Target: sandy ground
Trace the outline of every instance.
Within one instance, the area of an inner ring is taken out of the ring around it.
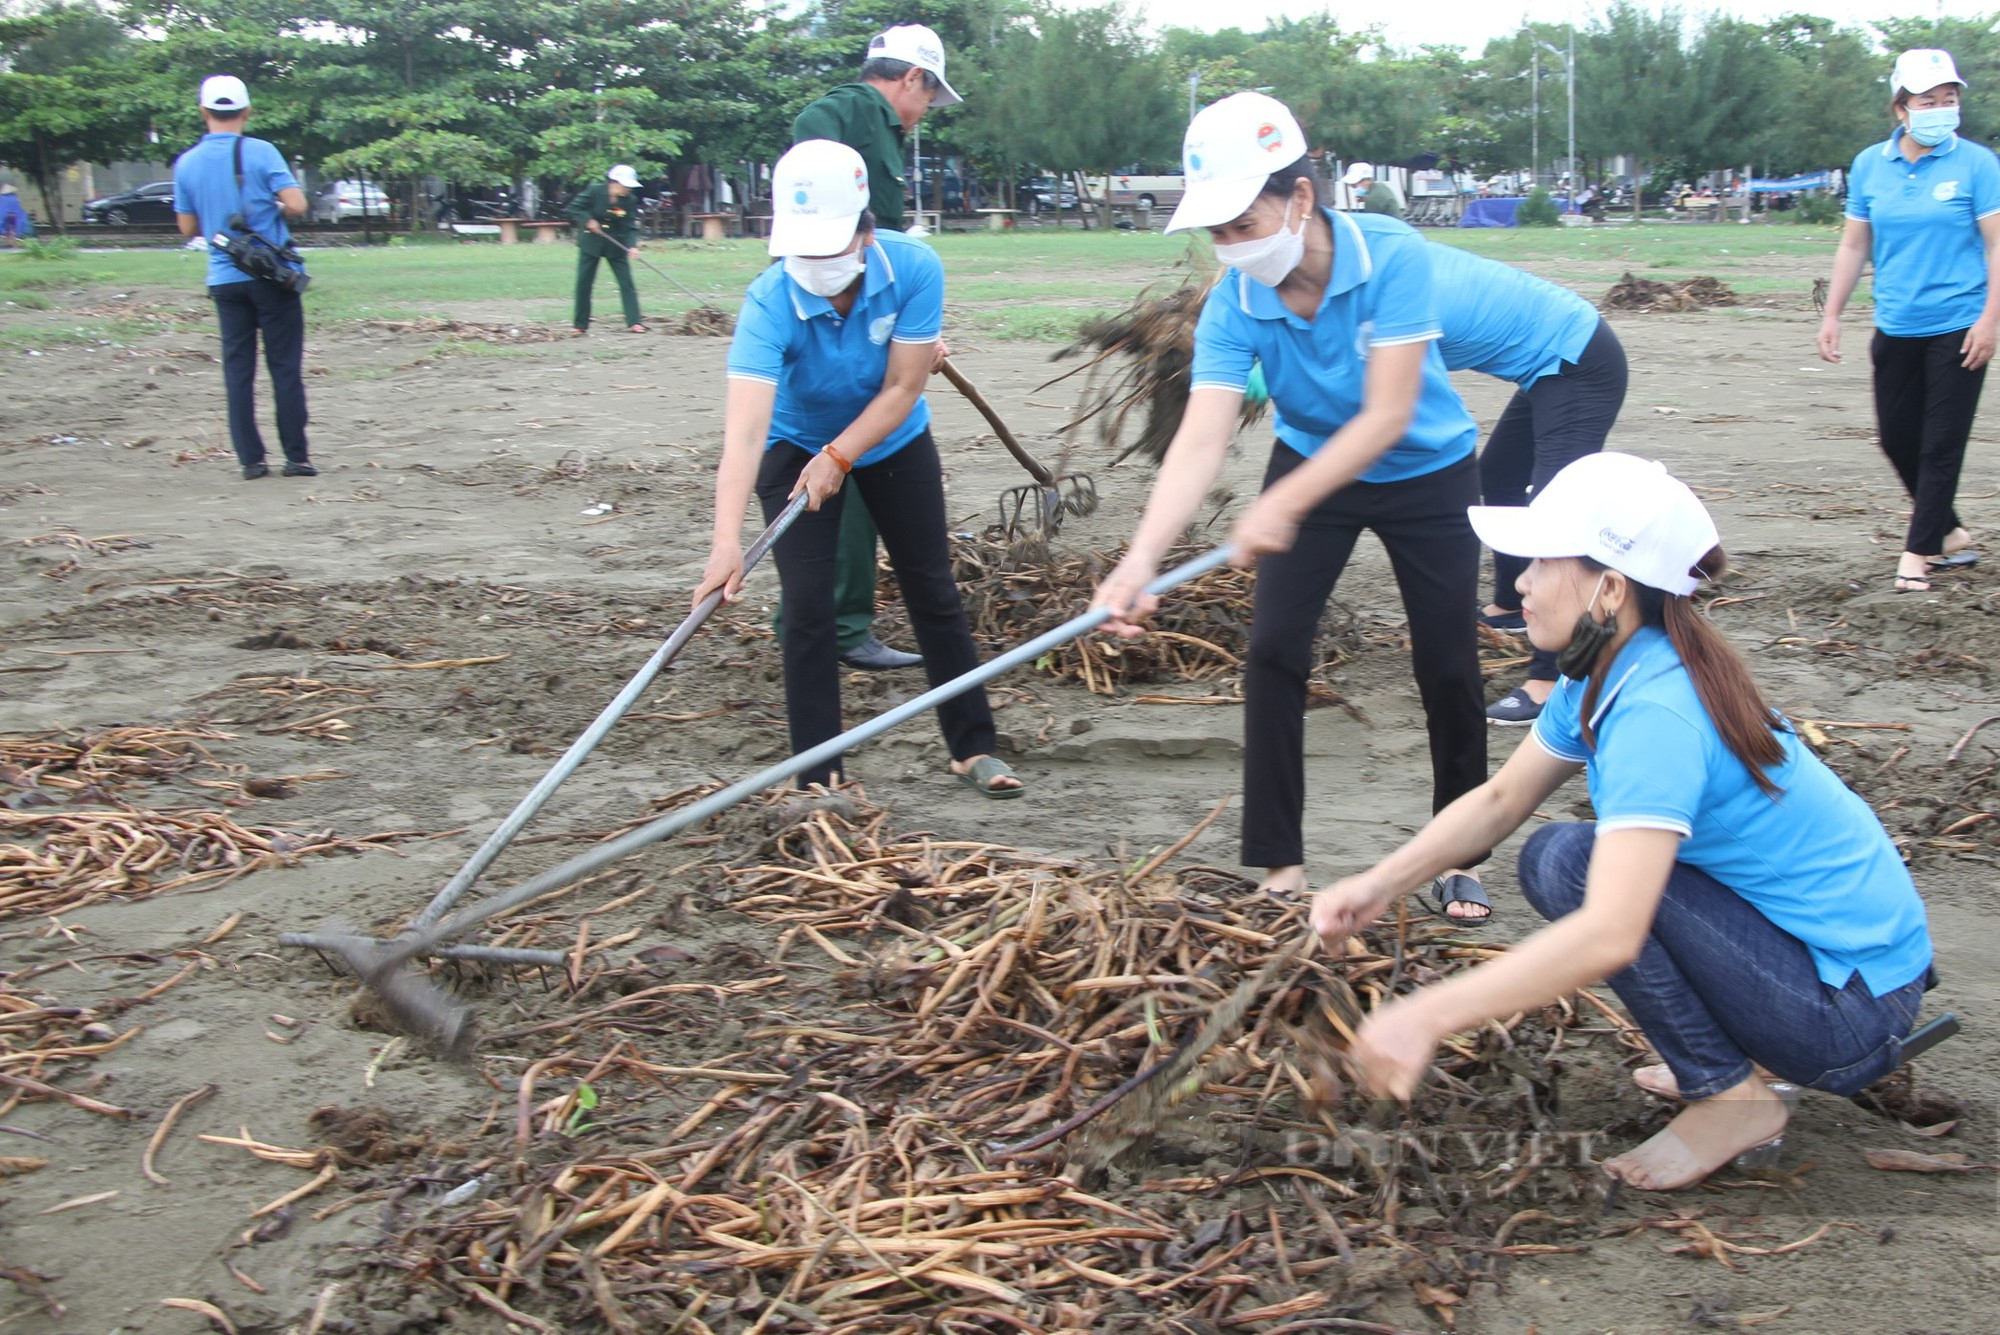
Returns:
[[[195,769],[125,795],[155,807],[219,804],[193,781],[305,774],[288,800],[235,799],[237,821],[345,835],[416,831],[388,848],[256,872],[221,887],[0,924],[6,968],[55,965],[22,987],[51,1005],[100,1006],[202,968],[118,1022],[141,1032],[64,1082],[140,1114],[124,1121],[35,1100],[0,1119],[52,1142],[5,1139],[0,1152],[45,1154],[48,1168],[0,1183],[0,1261],[44,1274],[66,1317],[0,1287],[0,1323],[22,1331],[198,1331],[208,1319],[161,1299],[214,1301],[246,1332],[291,1329],[378,1235],[375,1205],[316,1220],[339,1191],[308,1199],[248,1244],[249,1213],[307,1178],[197,1134],[317,1145],[306,1117],[325,1105],[378,1105],[407,1130],[454,1140],[508,1107],[523,1048],[465,1068],[419,1058],[349,1018],[351,988],[276,939],[331,918],[385,927],[426,900],[678,620],[705,551],[723,343],[661,336],[469,348],[351,328],[314,331],[307,359],[319,479],[240,483],[227,450],[212,333],[190,321],[129,344],[10,353],[0,423],[0,732],[199,723],[220,769]],[[1902,501],[1872,442],[1865,364],[1820,365],[1803,299],[1795,308],[1619,319],[1634,378],[1617,445],[1663,458],[1711,501],[1740,570],[1715,611],[1783,707],[1800,717],[1892,729],[1824,728],[1827,748],[1907,844],[1932,912],[1943,983],[1925,1009],[1966,1015],[1969,1031],[1922,1062],[1924,1082],[1959,1096],[1966,1115],[1948,1141],[1926,1141],[1845,1101],[1810,1095],[1788,1140],[1786,1189],[1621,1202],[1610,1224],[1695,1208],[1773,1246],[1837,1224],[1807,1249],[1725,1265],[1662,1250],[1675,1239],[1654,1229],[1516,1265],[1504,1289],[1477,1294],[1457,1320],[1472,1335],[1679,1331],[1767,1321],[1773,1332],[1989,1332],[2000,1270],[1994,1175],[1894,1176],[1864,1166],[1862,1148],[1956,1149],[1992,1163],[2000,1097],[1989,823],[1991,750],[1981,739],[1948,764],[1951,746],[1993,709],[2000,625],[1986,567],[1942,581],[1928,598],[1889,593]],[[1169,844],[1237,785],[1241,727],[1234,708],[1141,705],[1016,673],[997,696],[1005,748],[1035,789],[1022,803],[988,804],[950,780],[934,729],[920,722],[850,758],[850,770],[903,826],[1090,856]],[[739,777],[781,752],[782,715],[772,642],[760,632],[776,581],[761,571],[744,603],[696,642],[549,807],[531,834],[613,828],[686,785]],[[1424,818],[1428,776],[1415,696],[1399,652],[1374,647],[1334,670],[1330,683],[1360,710],[1312,713],[1310,859],[1320,878],[1363,863]],[[1068,392],[1039,392],[1047,348],[965,342],[959,362],[1034,447],[1053,453]],[[957,524],[979,531],[1019,470],[949,390],[932,395]],[[1097,468],[1104,507],[1062,534],[1064,547],[1109,548],[1130,530],[1150,475]],[[325,1330],[439,1329],[422,1301],[379,1290],[340,1303]],[[726,937],[653,899],[600,918],[596,939],[636,927],[641,946]],[[1366,625],[1393,630],[1399,616],[1380,550],[1365,544],[1338,595]],[[1981,425],[1963,488],[1969,521],[1991,532],[1994,429]],[[218,1092],[183,1117],[148,1183],[139,1156],[165,1108],[205,1082]],[[563,1005],[531,979],[490,992],[488,1011],[533,1020]],[[1502,940],[1531,928],[1504,853],[1492,869]],[[574,844],[520,844],[495,871],[503,884],[551,864]],[[618,894],[616,879],[549,913],[544,943],[573,941],[578,908]],[[1371,1316],[1410,1330],[1438,1329],[1436,1313],[1390,1296]],[[909,681],[852,681],[855,718],[900,698]],[[1658,1123],[1658,1107],[1621,1092],[1615,1139]],[[1234,819],[1225,817],[1186,856],[1232,864]],[[1268,448],[1259,435],[1231,462],[1230,481],[1248,495]],[[1505,401],[1501,385],[1469,377],[1462,388],[1485,426]],[[687,907],[668,870],[696,854],[666,849],[639,862]],[[450,1326],[500,1330],[491,1314],[458,1312]],[[397,664],[492,657],[497,662],[409,671]],[[185,293],[134,296],[201,316]]]

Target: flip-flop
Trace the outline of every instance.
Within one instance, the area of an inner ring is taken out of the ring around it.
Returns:
[[[994,780],[1004,777],[1018,777],[1008,764],[997,757],[989,755],[973,761],[966,771],[955,774],[959,780],[985,797],[995,800],[1010,800],[1022,796],[1026,790],[1025,785],[1008,788],[995,788],[991,786]]]
[[[1933,558],[1927,558],[1926,565],[1932,571],[1945,571],[1968,568],[1976,565],[1979,560],[1979,552],[1968,549],[1962,549],[1953,553]]]
[[[1429,889],[1429,900],[1439,914],[1455,925],[1468,929],[1482,928],[1490,922],[1493,916],[1491,902],[1479,881],[1473,877],[1460,872],[1434,878]],[[1454,902],[1487,907],[1488,913],[1481,917],[1458,917],[1449,913],[1449,908]]]
[[[1892,579],[1895,593],[1900,594],[1932,592],[1932,583],[1928,575],[1910,576],[1894,575]]]

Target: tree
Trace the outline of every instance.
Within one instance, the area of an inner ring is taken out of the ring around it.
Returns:
[[[129,43],[121,24],[86,4],[55,4],[22,18],[0,22],[0,139],[0,160],[34,179],[45,212],[58,233],[65,231],[61,174],[80,160],[104,165],[135,154],[146,139],[147,117],[123,98],[121,90],[129,60]]]
[[[1110,176],[1121,163],[1177,158],[1185,116],[1166,80],[1164,63],[1125,10],[1114,5],[1084,10],[1043,9],[1034,17],[1034,33],[1015,32],[994,51],[993,78],[982,86],[990,106],[980,108],[979,140],[1013,162]],[[1109,192],[1100,202],[1100,222],[1110,225]]]
[[[1678,9],[1652,14],[1625,0],[1618,0],[1578,43],[1577,118],[1580,151],[1600,156],[1628,154],[1633,162],[1633,218],[1639,217],[1647,160],[1667,157],[1681,144],[1680,124],[1690,113],[1683,90],[1689,64],[1682,40],[1683,20]]]
[[[1848,164],[1861,147],[1879,137],[1886,129],[1887,92],[1882,80],[1885,64],[1861,32],[1837,27],[1827,19],[1794,14],[1766,25],[1766,40],[1782,62],[1781,108],[1768,149],[1772,175],[1789,175]]]

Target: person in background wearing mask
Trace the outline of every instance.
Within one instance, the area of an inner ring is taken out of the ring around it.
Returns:
[[[208,247],[207,282],[220,324],[229,429],[244,481],[267,478],[266,448],[255,413],[255,383],[259,339],[272,383],[276,419],[287,477],[315,477],[307,439],[308,411],[302,372],[305,320],[299,292],[242,271],[222,247]],[[174,174],[176,223],[182,236],[211,238],[231,229],[230,221],[240,214],[247,229],[279,250],[290,244],[286,219],[304,218],[310,206],[282,153],[271,143],[244,134],[251,99],[241,78],[215,74],[202,83],[198,100],[208,133],[175,161]]]
[[[1569,778],[1584,771],[1595,821],[1552,821],[1535,830],[1518,855],[1522,894],[1549,924],[1491,961],[1373,1009],[1348,1050],[1369,1093],[1408,1101],[1429,1070],[1439,1042],[1607,981],[1664,1061],[1633,1073],[1642,1090],[1686,1105],[1663,1131],[1603,1164],[1608,1173],[1645,1191],[1687,1188],[1752,1149],[1764,1152],[1743,1166],[1771,1167],[1799,1085],[1849,1097],[1896,1068],[1925,990],[1935,982],[1925,907],[1896,847],[1878,820],[1766,702],[1743,660],[1693,601],[1727,566],[1714,522],[1691,490],[1654,461],[1606,451],[1571,463],[1525,507],[1475,507],[1470,521],[1490,547],[1530,561],[1520,583],[1534,644],[1560,653],[1564,677],[1530,734],[1493,776],[1368,870],[1324,889],[1313,901],[1310,924],[1334,956],[1413,885],[1525,826]]]
[[[1187,190],[1167,229],[1206,228],[1227,270],[1209,292],[1197,325],[1189,401],[1127,555],[1096,591],[1095,604],[1112,610],[1109,633],[1137,637],[1159,601],[1142,593],[1167,551],[1196,517],[1230,449],[1253,364],[1261,361],[1277,430],[1262,493],[1234,526],[1237,562],[1259,565],[1244,682],[1244,789],[1241,861],[1263,869],[1262,889],[1285,896],[1304,891],[1304,710],[1312,652],[1322,612],[1363,530],[1373,531],[1387,550],[1409,622],[1412,664],[1428,726],[1436,811],[1486,779],[1486,722],[1474,624],[1480,549],[1465,512],[1477,500],[1476,426],[1451,384],[1435,344],[1440,336],[1427,242],[1397,218],[1323,208],[1298,123],[1282,102],[1246,91],[1204,108],[1189,125],[1183,145]],[[1485,857],[1481,851],[1435,878],[1433,903],[1455,919],[1484,920],[1491,906],[1471,867]]]
[[[1957,135],[1964,84],[1948,52],[1915,48],[1899,55],[1892,70],[1892,134],[1884,143],[1861,150],[1849,171],[1845,230],[1836,254],[1817,342],[1823,360],[1841,361],[1839,319],[1869,260],[1874,266],[1873,382],[1880,444],[1912,498],[1912,514],[1893,583],[1897,592],[1929,592],[1933,572],[1972,565],[1978,556],[1954,506],[1959,478],[1988,363],[2000,336],[2000,164],[1991,150]]]
[[[742,514],[754,488],[768,524],[803,489],[811,504],[773,548],[787,615],[782,650],[790,739],[795,755],[838,735],[843,725],[833,589],[837,540],[844,504],[858,492],[875,516],[933,687],[975,669],[979,661],[953,575],[940,462],[923,393],[944,312],[942,264],[923,242],[872,226],[867,170],[852,147],[813,139],[790,149],[774,167],[771,254],[785,261],[765,270],[749,287],[729,353],[724,448],[718,471],[712,551],[692,602],[719,588],[733,600],[743,583]],[[937,711],[952,759],[951,773],[988,798],[1018,798],[1023,784],[993,752],[996,734],[988,698],[980,688],[941,704]],[[800,775],[801,784],[832,782],[841,768],[833,765]]]
[[[1623,345],[1594,307],[1571,291],[1509,265],[1440,242],[1429,250],[1442,334],[1439,346],[1447,370],[1471,369],[1515,384],[1518,388],[1499,418],[1479,459],[1482,490],[1487,505],[1522,505],[1569,462],[1602,449],[1621,409],[1627,389],[1628,369]],[[1558,678],[1555,654],[1534,649],[1525,682],[1486,710],[1488,722],[1505,727],[1532,724]],[[1525,632],[1516,584],[1526,562],[1496,552],[1493,599],[1478,615],[1483,624],[1507,633]]]
[[[937,33],[924,25],[893,26],[871,39],[857,81],[838,86],[803,109],[792,125],[793,143],[820,138],[846,144],[859,154],[867,170],[871,210],[877,231],[905,229],[905,139],[931,109],[955,105],[963,100],[945,79],[945,51]],[[922,657],[884,645],[874,634],[877,570],[877,531],[869,509],[851,494],[843,512],[834,588],[841,662],[858,670],[881,671],[917,666]],[[941,364],[945,351],[940,338],[938,359]],[[783,635],[782,608],[777,629]]]
[[[633,167],[622,164],[611,167],[603,178],[574,195],[566,211],[575,228],[578,259],[572,324],[578,336],[586,334],[590,323],[594,283],[600,260],[609,267],[618,285],[627,332],[646,333],[629,260],[638,254],[639,241],[636,191],[640,183]]]
[[[1403,215],[1403,202],[1399,193],[1393,186],[1376,178],[1375,168],[1365,162],[1356,162],[1350,166],[1341,179],[1362,201],[1361,208],[1364,212],[1380,214],[1400,219]]]

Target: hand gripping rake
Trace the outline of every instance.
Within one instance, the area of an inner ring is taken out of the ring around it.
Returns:
[[[722,590],[716,590],[698,604],[562,756],[412,922],[408,932],[420,934],[442,918],[585,759],[659,674],[679,653],[722,602]],[[560,967],[568,957],[561,952],[521,950],[462,945],[426,950],[460,960]],[[809,497],[801,490],[744,553],[744,572],[746,576],[807,507]],[[344,933],[335,935],[288,933],[280,936],[281,943],[345,955],[344,943],[354,939]]]
[[[1099,500],[1093,477],[1084,473],[1058,478],[1024,449],[985,398],[948,358],[940,368],[944,376],[988,422],[1005,447],[1034,479],[1034,483],[1006,490],[1000,496],[1001,523],[1009,539],[1029,531],[1028,515],[1032,504],[1033,530],[1045,537],[1054,535],[1066,515],[1087,516],[1097,511]]]
[[[450,1058],[468,1057],[475,1037],[471,1011],[404,966],[488,921],[571,884],[640,849],[662,841],[777,784],[838,758],[847,750],[1098,627],[1111,617],[1109,609],[1095,608],[822,744],[789,758],[685,808],[630,831],[456,915],[411,930],[388,942],[347,933],[324,932],[311,939],[319,948],[337,955],[383,1003],[388,1016],[401,1028],[428,1041]],[[1224,545],[1160,575],[1146,587],[1149,594],[1160,594],[1228,562],[1234,549]]]

